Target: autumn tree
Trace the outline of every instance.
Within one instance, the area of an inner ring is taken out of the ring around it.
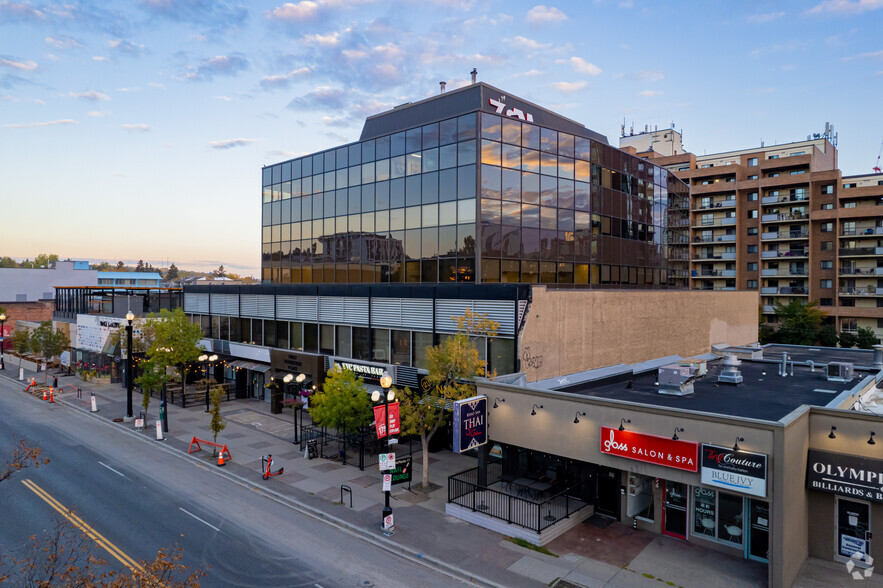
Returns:
[[[370,399],[365,387],[364,379],[358,376],[351,370],[342,368],[337,365],[328,371],[321,390],[316,393],[310,398],[309,413],[314,422],[322,426],[329,427],[342,431],[348,429],[353,430],[370,424],[373,419]]]
[[[210,395],[211,408],[210,412],[211,416],[210,428],[213,434],[213,440],[216,444],[218,434],[226,428],[226,422],[222,417],[220,411],[221,403],[223,392],[223,387],[217,386],[211,390]],[[213,453],[213,457],[216,453],[216,447]]]
[[[399,394],[402,429],[403,434],[420,435],[423,452],[423,471],[422,488],[429,489],[429,457],[428,444],[437,431],[448,421],[450,411],[447,407],[454,401],[470,397],[475,394],[474,377],[494,375],[489,374],[476,346],[476,339],[481,336],[494,337],[499,327],[499,323],[482,314],[476,314],[468,308],[462,317],[451,317],[457,325],[457,333],[443,340],[440,344],[426,349],[426,361],[429,374],[425,379],[429,388],[424,391],[412,391],[407,388]]]
[[[193,323],[188,319],[182,308],[178,307],[172,311],[163,308],[160,313],[150,316],[156,319],[153,329],[153,339],[149,344],[147,352],[150,361],[157,367],[175,367],[178,371],[181,381],[183,395],[185,386],[187,364],[196,361],[203,350],[199,343],[203,336],[202,328],[199,324]]]
[[[12,453],[11,459],[0,470],[0,483],[8,479],[15,473],[23,469],[30,468],[36,468],[40,466],[49,463],[49,459],[41,455],[42,451],[37,445],[29,445],[25,440],[21,440]],[[0,575],[0,581],[2,581],[2,575]]]

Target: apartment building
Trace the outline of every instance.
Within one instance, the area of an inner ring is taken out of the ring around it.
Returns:
[[[839,331],[856,331],[861,327],[870,327],[883,338],[883,207],[883,174],[842,177],[834,136],[826,126],[826,133],[811,136],[805,141],[698,156],[688,152],[672,152],[670,144],[681,145],[680,133],[673,129],[655,130],[621,138],[620,146],[672,171],[690,186],[690,288],[701,290],[759,290],[763,314],[767,323],[776,324],[775,305],[793,300],[814,301],[828,314],[832,325]],[[666,147],[660,154],[657,144]]]

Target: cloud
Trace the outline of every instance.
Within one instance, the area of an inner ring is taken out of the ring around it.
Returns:
[[[322,121],[325,125],[333,127],[347,127],[352,126],[353,122],[352,118],[340,116],[340,117],[323,116]]]
[[[139,0],[140,7],[152,17],[158,17],[177,22],[186,22],[194,24],[203,29],[207,28],[213,33],[222,33],[241,28],[247,23],[249,13],[247,8],[241,3],[237,2],[232,4],[225,0]]]
[[[118,39],[108,40],[108,46],[112,49],[122,54],[137,56],[143,53],[144,49],[144,45],[138,45],[129,41]]]
[[[46,13],[32,7],[29,2],[16,2],[8,0],[0,1],[0,16],[7,18],[11,20],[28,21],[40,21],[48,19]]]
[[[767,87],[763,88],[757,88],[753,90],[753,92],[759,94],[764,94],[773,93],[777,90],[776,89],[772,87]]]
[[[227,96],[215,96],[214,99],[221,101],[228,102],[232,102],[232,98]]]
[[[189,72],[184,75],[184,79],[191,81],[210,81],[215,76],[234,76],[240,72],[248,69],[249,64],[246,58],[240,53],[234,53],[228,56],[218,56],[204,60],[196,67],[195,72],[191,67]]]
[[[88,114],[89,117],[96,118],[101,118],[107,116],[111,114],[111,111],[90,111]]]
[[[811,14],[831,14],[839,16],[849,16],[856,15],[883,8],[883,0],[826,0],[807,11]]]
[[[552,44],[550,43],[546,44],[521,36],[516,36],[510,39],[506,39],[507,42],[520,49],[534,51],[551,48]]]
[[[256,142],[256,139],[240,138],[214,141],[209,143],[210,149],[223,150],[239,147],[243,147]]]
[[[145,132],[151,130],[151,127],[142,123],[137,124],[122,124],[121,126],[124,130],[131,131]]]
[[[142,88],[135,87],[131,88],[125,87],[121,87],[123,88],[117,88],[117,90],[116,91],[125,93],[129,93],[140,92]]]
[[[317,2],[310,0],[303,0],[297,3],[286,3],[264,13],[267,19],[287,23],[298,23],[316,19],[320,8]]]
[[[33,71],[38,68],[38,64],[32,61],[15,61],[8,59],[0,57],[0,66],[2,66],[21,71]]]
[[[311,71],[309,67],[301,67],[286,74],[271,76],[265,76],[260,83],[261,87],[267,90],[282,89],[288,87],[292,79],[310,73]]]
[[[655,90],[644,90],[637,93],[636,96],[641,97],[651,97],[661,95],[663,94],[663,91]]]
[[[165,84],[153,82],[150,82],[146,84],[150,87],[157,88],[157,89],[166,90],[166,88]]]
[[[7,128],[26,128],[37,127],[56,126],[78,124],[78,121],[71,119],[61,119],[59,120],[29,123],[10,123],[3,125]]]
[[[527,12],[526,21],[537,24],[544,23],[567,21],[567,15],[555,7],[548,7],[544,5],[536,5]]]
[[[579,90],[587,86],[587,82],[583,81],[579,81],[575,82],[557,82],[552,84],[555,89],[562,93],[571,93]]]
[[[571,64],[574,70],[585,75],[599,75],[602,71],[599,67],[582,59],[582,58],[576,56],[566,59],[556,60],[556,63],[567,63]]]
[[[342,88],[335,88],[328,86],[320,86],[304,95],[291,100],[286,107],[293,110],[305,110],[328,109],[338,110],[344,107],[349,93]]]
[[[69,92],[68,96],[72,97],[94,102],[103,101],[107,101],[111,98],[105,94],[93,90],[89,90],[91,91],[81,92],[82,93]]]
[[[101,56],[93,56],[92,59],[93,61],[102,62],[107,62],[111,61],[111,60],[105,57]]]
[[[319,34],[312,34],[304,35],[302,40],[305,44],[310,46],[329,47],[337,46],[340,43],[339,32],[333,32],[325,35]]]
[[[49,44],[59,49],[68,49],[81,48],[82,46],[78,40],[70,37],[47,37],[43,40],[48,44]]]
[[[783,10],[778,12],[774,12],[761,14],[749,15],[746,19],[747,22],[757,24],[764,24],[776,20],[785,16],[786,14]]]

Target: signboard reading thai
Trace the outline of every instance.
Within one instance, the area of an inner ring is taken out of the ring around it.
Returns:
[[[487,396],[481,395],[453,402],[453,452],[460,453],[484,445],[487,441]]]
[[[806,484],[806,488],[866,500],[883,503],[883,460],[871,458],[809,449],[808,454]]]
[[[767,458],[765,454],[754,453],[706,444],[703,444],[701,450],[701,480],[703,484],[737,491],[755,496],[766,497],[766,480]]]
[[[698,470],[698,455],[699,443],[690,441],[674,440],[670,438],[627,431],[622,431],[608,427],[601,427],[600,451],[603,453],[663,466],[693,472]]]

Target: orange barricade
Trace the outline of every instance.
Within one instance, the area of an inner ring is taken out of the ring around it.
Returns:
[[[188,454],[194,451],[193,446],[196,445],[197,449],[195,450],[202,450],[201,443],[209,446],[214,447],[220,448],[220,452],[221,456],[225,456],[224,459],[228,460],[232,459],[226,444],[220,444],[212,442],[207,440],[199,439],[194,436],[188,448]]]

